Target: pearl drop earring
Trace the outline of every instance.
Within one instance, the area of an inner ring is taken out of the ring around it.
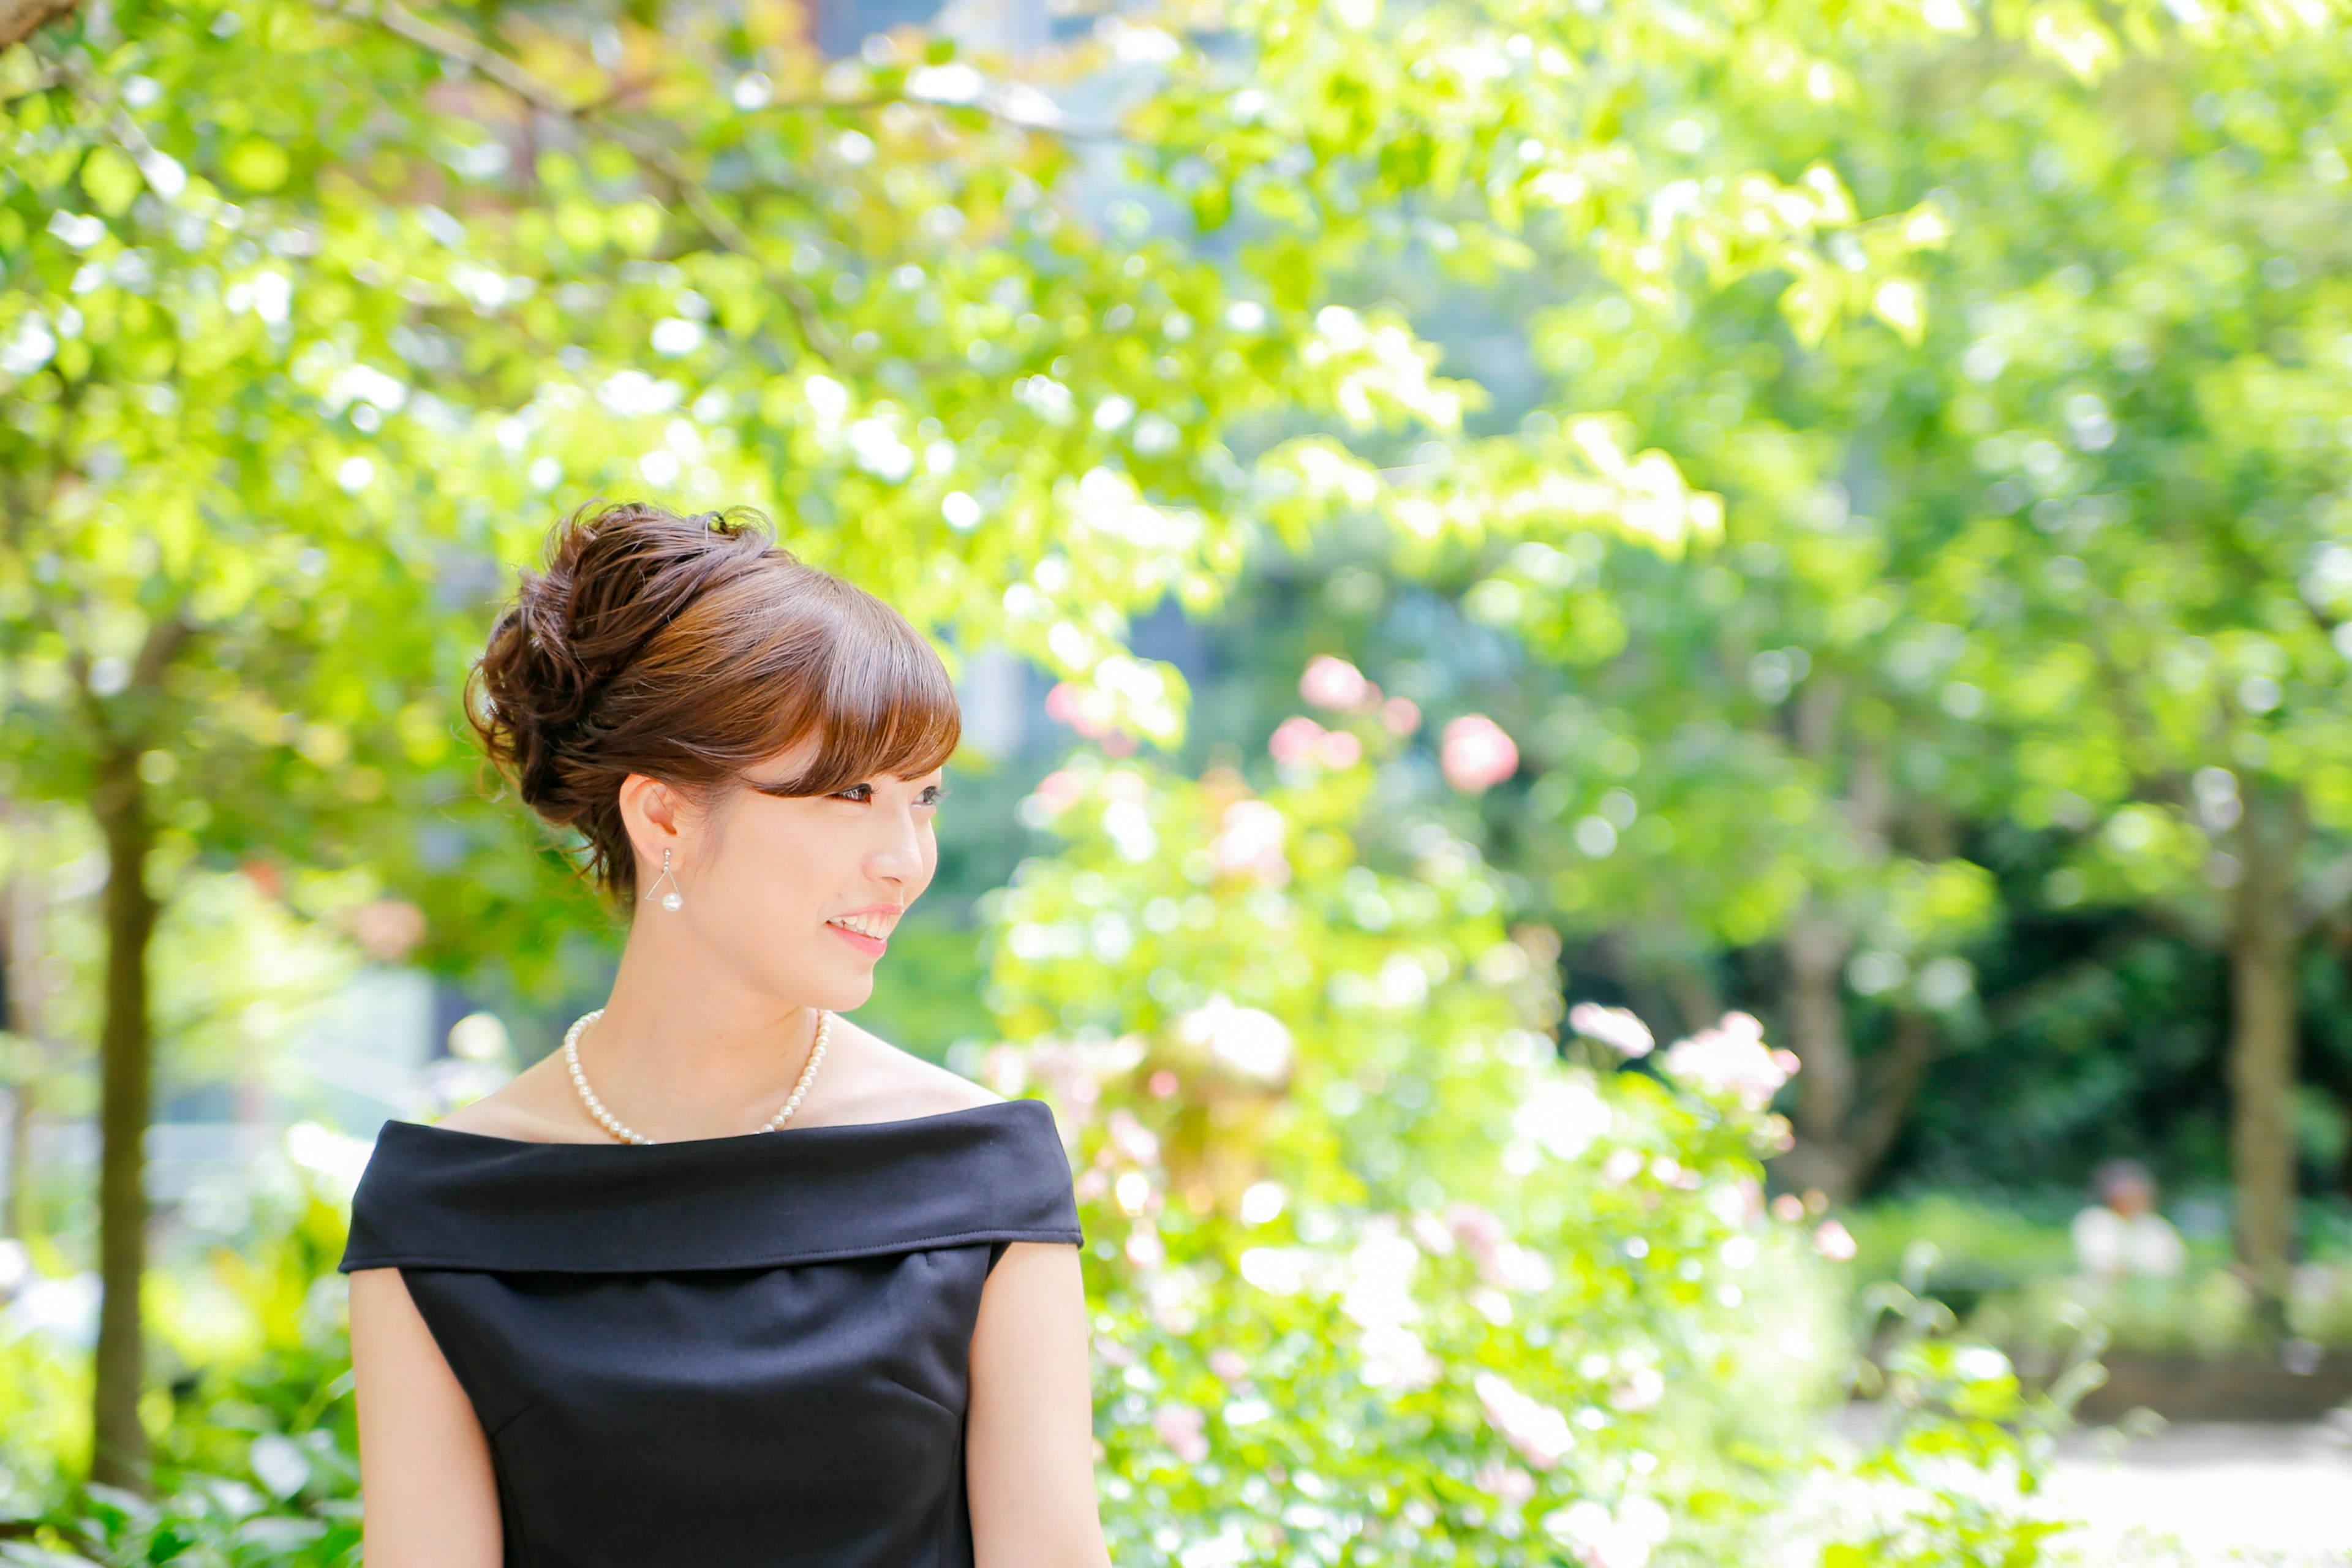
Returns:
[[[656,892],[665,879],[670,883],[672,890],[660,895],[657,901],[667,911],[675,912],[682,908],[684,900],[671,867],[672,851],[665,848],[660,871],[646,896],[646,901],[655,901]]]

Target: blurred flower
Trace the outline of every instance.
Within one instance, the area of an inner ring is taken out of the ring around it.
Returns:
[[[1238,1352],[1229,1348],[1220,1348],[1208,1354],[1207,1363],[1212,1373],[1229,1384],[1237,1384],[1246,1380],[1249,1362]]]
[[[1542,1083],[1513,1113],[1513,1130],[1518,1136],[1534,1141],[1559,1160],[1572,1160],[1583,1153],[1592,1142],[1611,1131],[1613,1115],[1587,1074],[1561,1073]]]
[[[1409,735],[1416,731],[1421,724],[1422,717],[1419,706],[1410,699],[1399,696],[1388,699],[1381,706],[1380,715],[1381,723],[1391,733],[1400,736]]]
[[[1441,745],[1441,766],[1445,776],[1454,787],[1468,793],[1479,793],[1511,777],[1518,770],[1518,751],[1511,737],[1489,718],[1474,713],[1454,720],[1445,726]]]
[[[1630,1413],[1650,1409],[1661,1401],[1665,1391],[1665,1382],[1663,1373],[1655,1366],[1643,1365],[1629,1370],[1611,1387],[1610,1403],[1616,1409]]]
[[[1095,686],[1065,681],[1057,683],[1048,693],[1045,706],[1049,718],[1071,727],[1088,739],[1101,740],[1115,734],[1118,703],[1112,695]]]
[[[1205,1418],[1200,1410],[1190,1405],[1170,1405],[1161,1407],[1154,1415],[1152,1424],[1155,1434],[1186,1464],[1198,1464],[1206,1458],[1210,1448],[1205,1436]]]
[[[1156,1163],[1160,1156],[1160,1142],[1158,1137],[1143,1126],[1131,1112],[1123,1109],[1113,1111],[1107,1123],[1111,1145],[1120,1156],[1136,1164],[1146,1165]]]
[[[1775,1197],[1770,1204],[1770,1211],[1774,1217],[1785,1223],[1796,1223],[1802,1220],[1805,1215],[1805,1208],[1802,1199],[1796,1194],[1785,1193]]]
[[[1312,705],[1337,710],[1355,710],[1378,700],[1379,692],[1354,665],[1332,656],[1319,656],[1308,663],[1298,685],[1302,699]]]
[[[1639,1149],[1618,1149],[1611,1151],[1609,1158],[1601,1162],[1601,1179],[1613,1187],[1621,1187],[1642,1173],[1642,1166],[1646,1163]]]
[[[352,910],[345,919],[352,937],[370,956],[383,963],[395,963],[406,955],[426,934],[425,916],[420,908],[405,901],[387,899],[372,901]]]
[[[1286,765],[1314,764],[1331,769],[1342,769],[1355,765],[1363,756],[1362,742],[1349,731],[1324,729],[1318,722],[1303,715],[1295,715],[1279,725],[1269,742],[1269,752],[1278,763]]]
[[[1532,1475],[1517,1467],[1490,1461],[1474,1475],[1474,1483],[1482,1490],[1495,1497],[1507,1509],[1521,1506],[1535,1494],[1537,1484]]]
[[[322,1189],[336,1194],[341,1202],[348,1203],[373,1152],[373,1142],[345,1136],[314,1121],[305,1121],[289,1127],[285,1136],[285,1150],[293,1163],[315,1176]]]
[[[1066,769],[1049,773],[1036,787],[1032,797],[1047,816],[1055,816],[1077,801],[1084,794],[1085,784],[1076,773]]]
[[[1473,1383],[1489,1425],[1538,1470],[1550,1469],[1574,1447],[1574,1434],[1567,1418],[1559,1410],[1524,1394],[1496,1373],[1481,1373]]]
[[[1615,1514],[1595,1500],[1580,1501],[1545,1518],[1545,1527],[1555,1538],[1573,1548],[1579,1560],[1591,1568],[1645,1568],[1653,1550],[1671,1534],[1671,1521],[1664,1509],[1654,1500],[1644,1497],[1627,1498]]]
[[[1177,1020],[1176,1036],[1186,1045],[1203,1049],[1213,1059],[1244,1077],[1268,1085],[1280,1084],[1288,1075],[1293,1051],[1292,1034],[1281,1021],[1263,1010],[1237,1006],[1223,996],[1216,996]]]
[[[1288,825],[1279,809],[1262,800],[1244,799],[1227,806],[1222,817],[1220,832],[1211,844],[1212,859],[1220,872],[1230,875],[1250,875],[1273,887],[1281,887],[1288,881],[1291,870],[1283,850]]]
[[[467,1015],[452,1026],[446,1036],[450,1056],[467,1062],[504,1065],[509,1058],[509,1038],[506,1026],[495,1014],[482,1011]]]
[[[1130,1215],[1140,1215],[1150,1205],[1152,1194],[1151,1183],[1141,1172],[1130,1171],[1119,1176],[1114,1185],[1114,1194],[1121,1209]]]
[[[1046,1090],[1066,1140],[1075,1138],[1079,1129],[1092,1121],[1105,1083],[1129,1072],[1141,1063],[1148,1047],[1140,1036],[1126,1035],[1108,1041],[1069,1042],[1047,1037],[1024,1053],[1012,1046],[997,1047],[1007,1055],[1001,1060],[994,1050],[982,1058],[982,1078],[1007,1098],[1019,1098],[1033,1079]],[[1157,1155],[1139,1159],[1137,1163],[1150,1163]]]
[[[1284,1295],[1296,1294],[1307,1286],[1312,1259],[1309,1254],[1299,1248],[1255,1247],[1244,1250],[1238,1261],[1239,1272],[1245,1282],[1270,1294]]]
[[[10,1332],[41,1333],[84,1350],[96,1342],[101,1291],[100,1279],[94,1271],[60,1278],[36,1276],[24,1285],[0,1319]]]
[[[1567,1020],[1575,1034],[1605,1044],[1629,1058],[1644,1057],[1654,1047],[1654,1037],[1646,1026],[1632,1011],[1588,1002],[1579,1004],[1570,1009]]]
[[[1760,1021],[1745,1013],[1728,1013],[1716,1027],[1674,1044],[1664,1055],[1664,1067],[1667,1074],[1713,1097],[1730,1095],[1750,1110],[1761,1110],[1800,1067],[1795,1054],[1765,1047]]]
[[[1443,1370],[1414,1331],[1399,1324],[1380,1324],[1365,1329],[1359,1344],[1362,1359],[1359,1376],[1367,1387],[1396,1387],[1405,1389],[1425,1387],[1436,1382]]]
[[[1130,1234],[1126,1244],[1125,1251],[1128,1260],[1137,1268],[1147,1271],[1160,1268],[1167,1260],[1165,1246],[1151,1221],[1146,1220],[1138,1225]]]
[[[1019,1099],[1029,1085],[1029,1053],[1009,1043],[989,1048],[982,1057],[980,1072],[980,1082],[999,1095],[1008,1099]]]
[[[1240,1216],[1244,1224],[1255,1226],[1269,1223],[1280,1215],[1285,1205],[1286,1194],[1279,1184],[1269,1181],[1254,1184],[1244,1193],[1240,1207]]]
[[[1475,1205],[1462,1204],[1449,1210],[1447,1216],[1454,1232],[1486,1284],[1515,1292],[1542,1290],[1552,1283],[1553,1274],[1549,1263],[1539,1254],[1519,1246],[1512,1239],[1501,1222],[1489,1211]]]
[[[1268,744],[1269,752],[1278,763],[1290,764],[1310,762],[1318,755],[1327,732],[1319,723],[1305,715],[1295,715],[1281,723],[1273,733]]]
[[[1441,1370],[1412,1326],[1423,1314],[1412,1289],[1421,1258],[1419,1249],[1395,1228],[1392,1221],[1375,1221],[1349,1257],[1349,1276],[1341,1299],[1341,1311],[1360,1327],[1361,1380],[1370,1387],[1421,1387],[1434,1382]]]
[[[1857,1254],[1857,1242],[1841,1223],[1832,1219],[1824,1222],[1815,1232],[1813,1245],[1821,1255],[1834,1261],[1844,1262],[1853,1260]]]

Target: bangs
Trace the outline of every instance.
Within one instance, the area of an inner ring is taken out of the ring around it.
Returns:
[[[791,797],[827,795],[883,774],[908,780],[942,767],[959,745],[961,720],[955,692],[938,652],[903,617],[881,601],[837,579],[825,578],[823,635],[817,645],[786,651],[785,663],[794,666],[799,700],[781,713],[773,756],[816,736],[819,752],[805,771],[793,780],[750,785],[763,795]]]

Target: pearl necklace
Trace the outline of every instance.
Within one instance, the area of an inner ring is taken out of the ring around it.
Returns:
[[[589,1085],[578,1056],[578,1045],[584,1033],[604,1015],[602,1007],[583,1016],[568,1029],[562,1046],[572,1080],[590,1115],[614,1139],[625,1143],[649,1145],[657,1142],[631,1129],[606,1108]],[[787,1100],[778,1113],[757,1131],[766,1132],[780,1130],[797,1110],[816,1074],[827,1049],[832,1016],[828,1010],[818,1010],[816,1030],[808,1058]]]

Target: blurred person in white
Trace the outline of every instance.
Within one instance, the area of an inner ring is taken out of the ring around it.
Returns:
[[[2094,1186],[2099,1201],[2079,1212],[2072,1223],[2072,1237],[2083,1273],[2101,1281],[2119,1281],[2132,1278],[2168,1279],[2179,1276],[2186,1260],[2185,1247],[2176,1228],[2157,1211],[2158,1187],[2147,1167],[2134,1160],[2112,1160],[2101,1165],[2094,1175]]]

